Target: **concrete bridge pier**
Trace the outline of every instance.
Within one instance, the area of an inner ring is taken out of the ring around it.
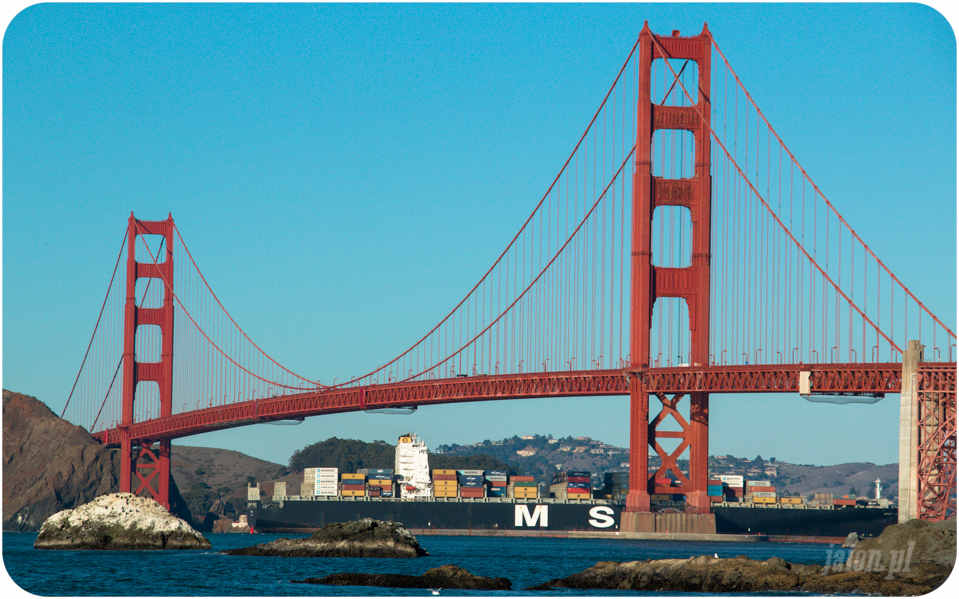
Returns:
[[[899,471],[899,486],[898,519],[899,523],[918,518],[918,365],[923,360],[924,346],[918,341],[908,341],[907,350],[903,353],[902,386],[900,397]]]

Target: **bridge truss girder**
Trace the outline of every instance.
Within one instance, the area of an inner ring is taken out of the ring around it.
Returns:
[[[123,436],[128,436],[133,445],[145,440],[170,439],[263,422],[384,408],[396,408],[466,402],[533,398],[606,396],[629,395],[629,381],[641,380],[649,393],[669,394],[703,392],[711,394],[749,393],[799,393],[799,371],[809,371],[812,390],[817,393],[898,393],[901,386],[901,364],[892,363],[868,365],[848,364],[757,366],[711,366],[699,368],[665,368],[536,373],[444,379],[320,390],[284,396],[255,399],[223,406],[214,406],[102,431],[93,435],[106,445],[119,445]]]
[[[956,516],[956,365],[920,363],[918,369],[918,456],[917,465],[918,487],[918,518],[924,520],[939,521]]]

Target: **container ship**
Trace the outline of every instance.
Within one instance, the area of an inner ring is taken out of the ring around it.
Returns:
[[[399,437],[394,469],[361,469],[354,473],[341,473],[335,468],[307,468],[298,494],[289,493],[285,482],[274,483],[272,496],[261,496],[259,484],[249,487],[245,514],[251,528],[259,532],[310,532],[331,523],[368,518],[400,522],[413,531],[486,531],[490,534],[544,535],[568,532],[618,532],[628,487],[628,472],[606,472],[602,488],[592,489],[590,471],[569,471],[555,473],[547,491],[545,483],[541,489],[532,476],[511,476],[505,471],[429,469],[427,445],[413,433]],[[779,496],[770,481],[747,481],[741,476],[723,476],[709,481],[708,488],[718,534],[765,535],[772,537],[837,539],[855,531],[860,537],[878,536],[886,526],[897,522],[897,509],[883,502],[872,502],[859,498],[817,494],[810,500]],[[681,512],[685,507],[683,494],[652,494],[653,511]],[[657,487],[669,486],[670,480],[657,480]]]

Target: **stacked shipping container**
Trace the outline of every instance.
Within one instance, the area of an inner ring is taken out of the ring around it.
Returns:
[[[826,493],[816,493],[811,503],[815,505],[824,506],[834,505],[837,506],[856,506],[856,497],[848,495],[837,495]]]
[[[366,482],[364,474],[343,473],[341,476],[341,495],[345,497],[351,497],[366,496]]]
[[[433,493],[434,497],[441,498],[452,498],[458,496],[458,488],[456,470],[452,469],[434,469],[432,473]]]
[[[709,479],[707,482],[707,497],[711,503],[718,503],[723,501],[723,482],[719,479]]]
[[[486,492],[488,497],[497,497],[502,498],[507,497],[508,491],[508,477],[506,471],[487,471],[485,475]]]
[[[562,499],[575,500],[591,499],[592,495],[590,481],[590,473],[586,471],[566,471],[554,474],[552,483],[550,487],[551,496]]]
[[[338,468],[306,468],[304,471],[304,480],[301,490],[301,496],[335,496],[339,494],[338,481]]]
[[[484,474],[486,473],[482,470],[458,470],[459,496],[465,498],[481,498],[485,497]]]
[[[751,501],[755,504],[773,504],[777,503],[777,498],[776,489],[769,480],[764,481],[747,481],[745,497],[746,501]]]
[[[734,503],[743,501],[745,488],[744,490],[745,481],[743,475],[720,475],[719,479],[723,487],[723,495],[726,502]]]
[[[368,495],[371,497],[390,498],[394,497],[394,478],[392,469],[359,469],[357,474],[362,474],[366,476],[368,488]]]
[[[533,476],[512,476],[509,480],[509,495],[516,499],[534,499],[538,498],[538,488]]]
[[[629,472],[618,471],[605,473],[604,478],[603,497],[616,502],[625,502],[629,491]]]

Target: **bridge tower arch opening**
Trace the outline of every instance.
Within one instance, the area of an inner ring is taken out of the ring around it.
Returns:
[[[138,388],[152,387],[152,397],[159,396],[159,413],[143,417],[166,417],[172,414],[174,304],[173,291],[173,241],[174,228],[172,216],[163,221],[139,221],[131,214],[128,222],[126,296],[124,311],[122,400],[121,417],[121,458],[120,491],[148,495],[169,509],[170,455],[171,442],[169,438],[152,440],[138,439],[136,448],[127,430],[136,421]],[[151,302],[149,307],[137,306],[138,281],[144,279],[148,287],[160,286],[162,290],[162,303]],[[141,262],[137,258],[139,237],[161,236],[162,240],[158,255],[140,253],[141,257],[150,256]],[[153,357],[159,352],[159,361],[137,361],[138,349],[142,355]],[[144,343],[148,340],[151,344],[159,341],[160,347],[145,351]],[[141,340],[138,348],[137,333],[141,327],[145,338]],[[159,335],[146,333],[148,330],[159,331]],[[134,476],[138,482],[134,488]]]

